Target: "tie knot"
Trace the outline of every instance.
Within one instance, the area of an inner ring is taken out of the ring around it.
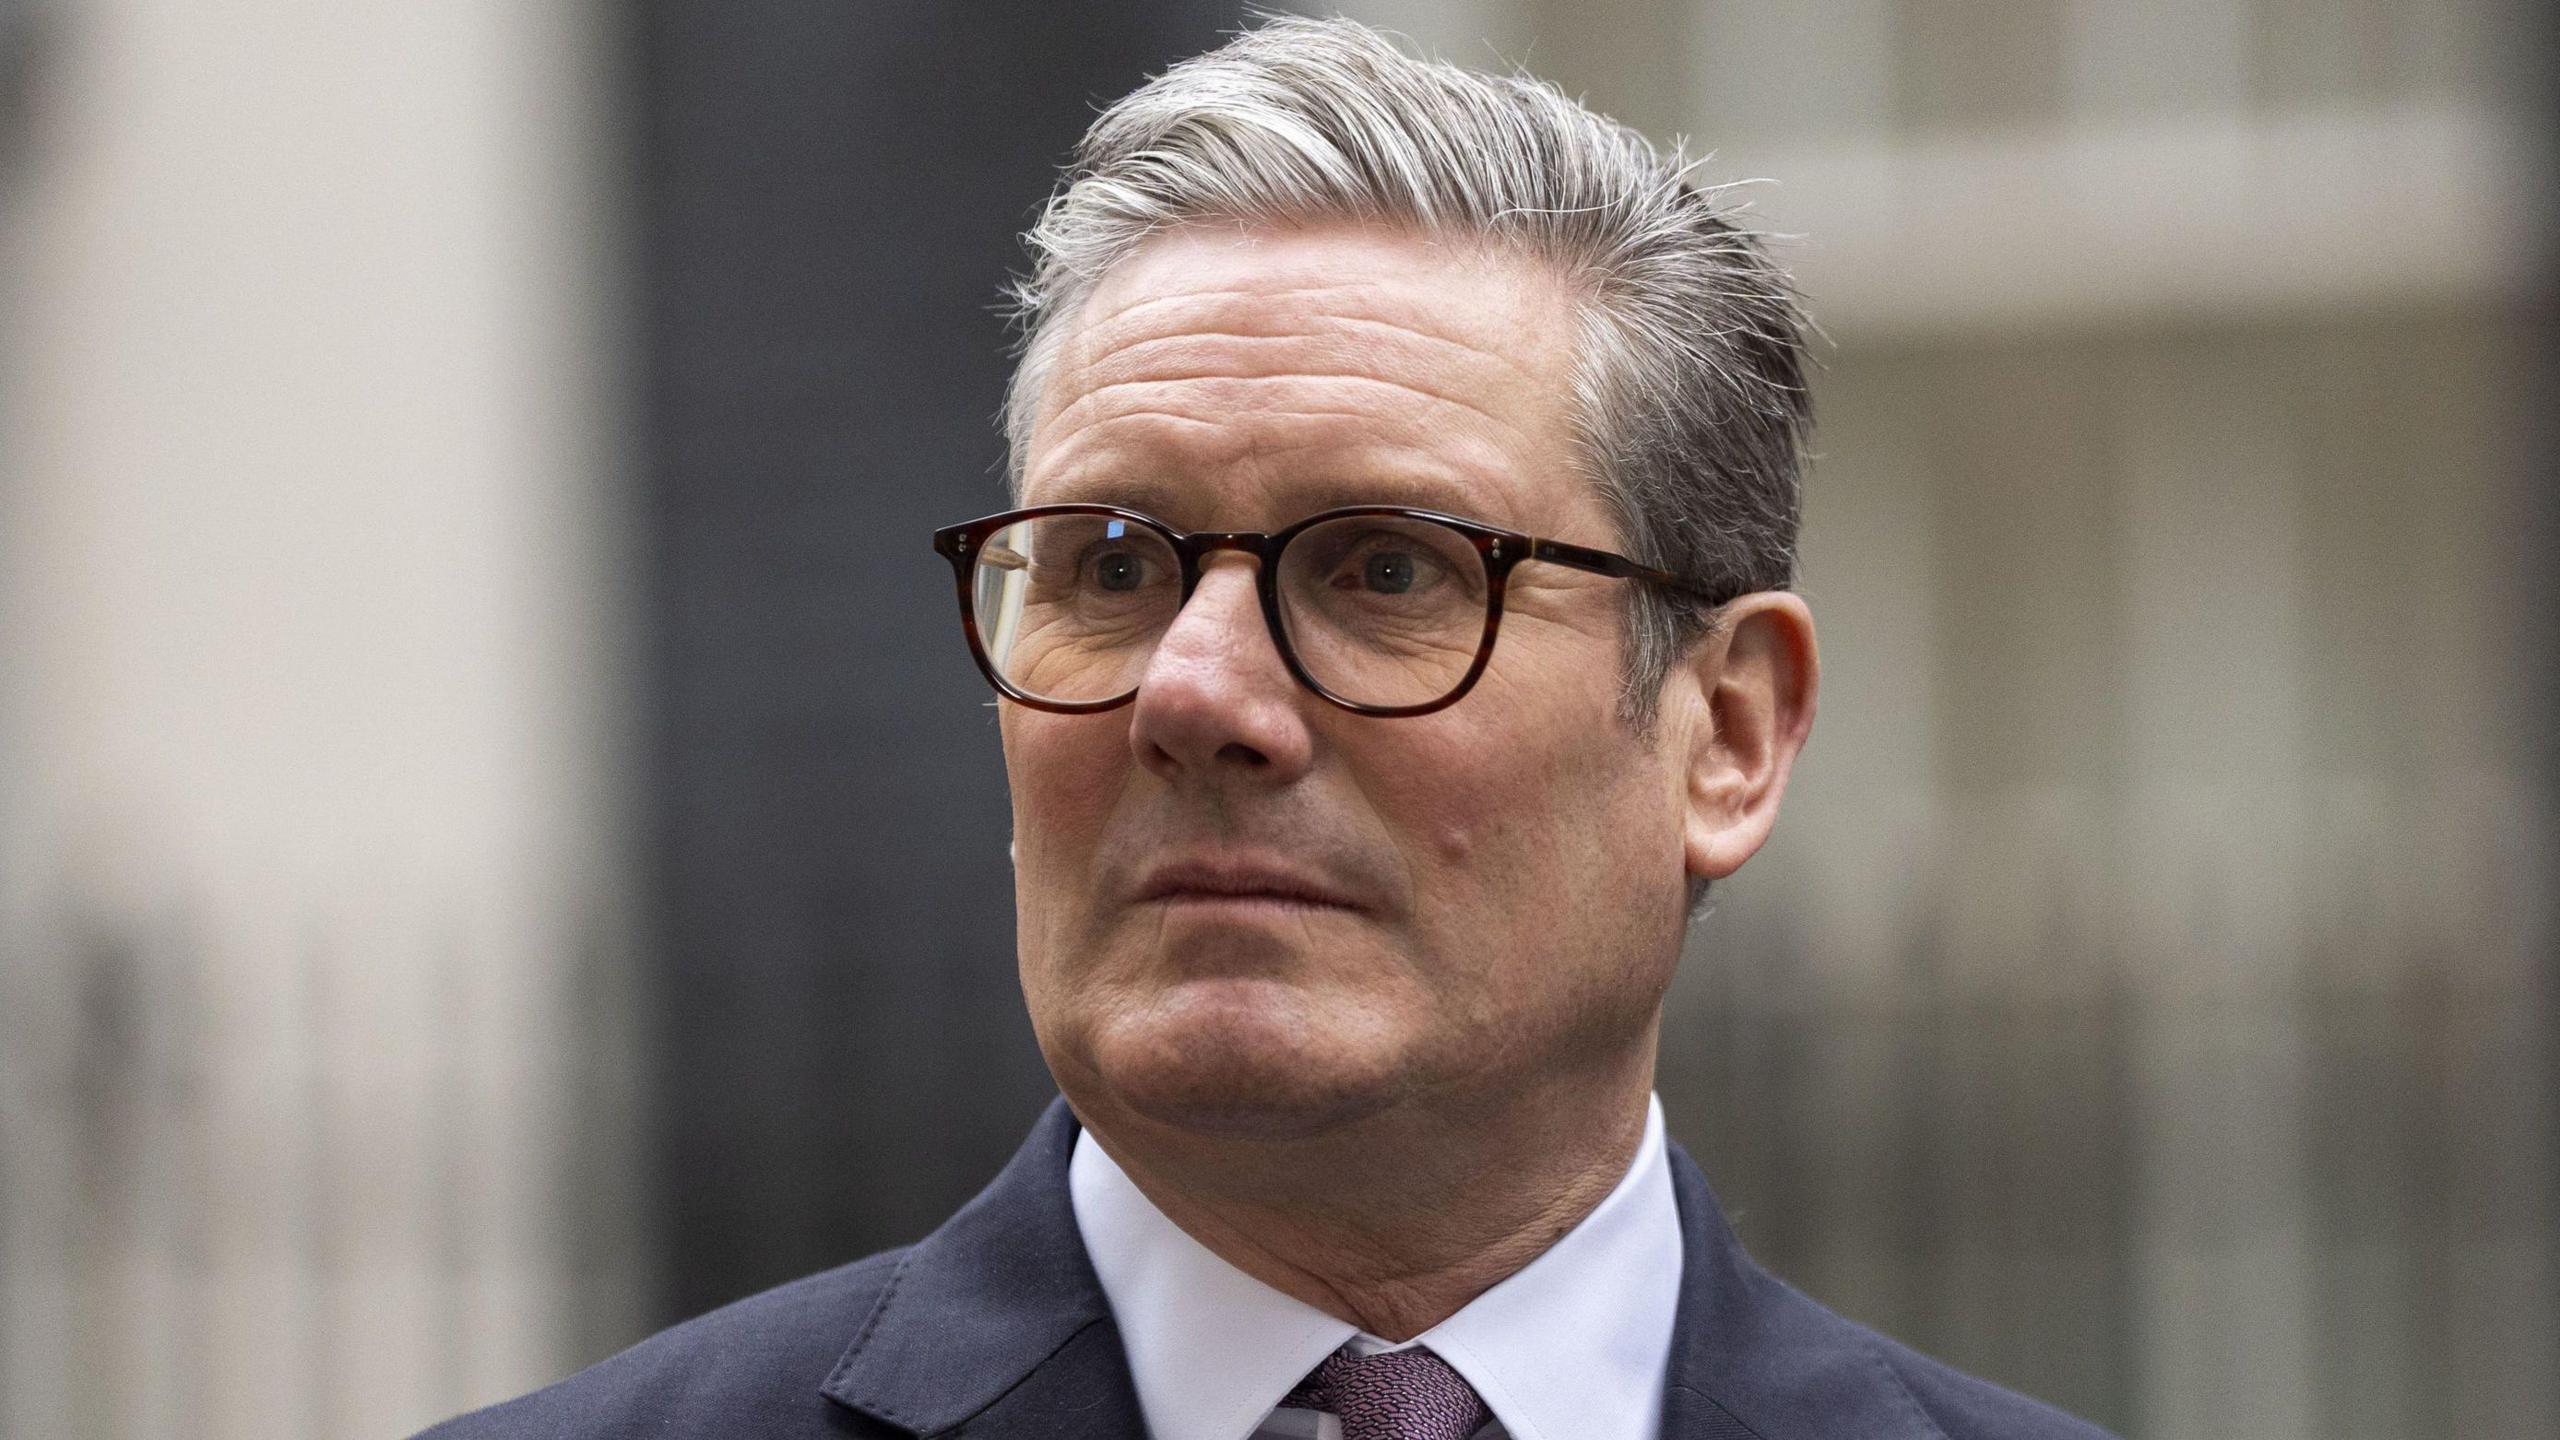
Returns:
[[[1414,1347],[1359,1357],[1347,1345],[1322,1361],[1282,1403],[1290,1406],[1328,1412],[1338,1417],[1344,1440],[1467,1440],[1491,1416],[1488,1408],[1464,1378],[1428,1348]]]

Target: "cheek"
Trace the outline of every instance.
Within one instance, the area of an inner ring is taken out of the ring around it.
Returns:
[[[1683,893],[1678,805],[1660,755],[1625,732],[1616,716],[1614,687],[1584,687],[1599,692],[1560,699],[1497,691],[1468,724],[1447,724],[1373,756],[1367,788],[1401,839],[1417,877],[1418,918],[1433,934],[1430,948],[1462,958],[1469,972],[1493,977],[1497,988],[1570,983],[1560,952],[1627,937],[1619,932]]]
[[[1126,712],[1094,716],[1056,716],[1008,705],[999,722],[1012,804],[1018,905],[1026,923],[1035,919],[1034,907],[1083,895],[1091,888],[1078,882],[1096,852],[1098,841],[1122,786],[1127,755]]]
[[[1494,915],[1551,906],[1565,873],[1588,852],[1578,843],[1589,830],[1582,810],[1600,798],[1587,789],[1597,734],[1577,716],[1561,716],[1543,708],[1523,714],[1517,693],[1470,695],[1486,702],[1469,713],[1450,712],[1442,724],[1416,728],[1393,737],[1404,743],[1372,750],[1365,788],[1401,839],[1421,884],[1416,901],[1437,923],[1465,929]]]

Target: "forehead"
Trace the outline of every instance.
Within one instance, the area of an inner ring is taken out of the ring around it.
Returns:
[[[1042,392],[1026,458],[1024,490],[1028,503],[1111,499],[1199,528],[1278,524],[1332,504],[1390,502],[1429,505],[1520,528],[1559,527],[1590,498],[1575,463],[1571,408],[1573,297],[1552,270],[1531,260],[1374,229],[1263,230],[1195,227],[1152,238],[1113,268],[1063,334]]]

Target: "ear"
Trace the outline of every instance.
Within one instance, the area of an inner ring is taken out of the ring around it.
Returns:
[[[1697,644],[1681,676],[1695,688],[1687,744],[1685,859],[1690,874],[1714,881],[1733,873],[1761,847],[1773,829],[1787,779],[1814,721],[1819,677],[1818,655],[1810,608],[1794,593],[1773,591],[1748,594],[1727,604],[1718,630]]]

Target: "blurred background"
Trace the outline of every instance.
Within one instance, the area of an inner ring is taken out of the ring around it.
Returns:
[[[1229,4],[800,4],[0,0],[0,1435],[388,1436],[559,1376],[685,1314],[922,1233],[992,1174],[1050,1093],[1013,985],[1006,811],[988,695],[965,659],[930,527],[999,507],[1005,331],[994,303],[1021,229],[1094,106],[1239,23]],[[1523,63],[1659,138],[1685,134],[1779,243],[1826,331],[1803,577],[1826,642],[1826,705],[1776,839],[1696,930],[1665,1034],[1665,1109],[1764,1262],[1842,1311],[2144,1440],[2560,1434],[2560,1231],[2552,762],[2554,507],[2548,27],[2516,0],[1481,0],[1344,6],[1463,64]]]

